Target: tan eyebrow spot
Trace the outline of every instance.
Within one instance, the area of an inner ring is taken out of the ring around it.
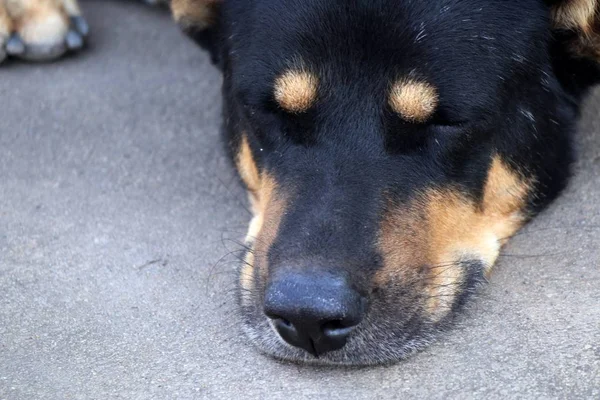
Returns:
[[[307,71],[289,70],[281,75],[275,80],[274,91],[275,98],[281,107],[291,112],[298,113],[308,110],[313,104],[317,98],[318,78],[313,74]]]
[[[427,82],[418,81],[411,79],[401,79],[394,84],[390,92],[389,103],[393,110],[409,122],[425,122],[434,112],[438,104],[438,96],[436,88]]]

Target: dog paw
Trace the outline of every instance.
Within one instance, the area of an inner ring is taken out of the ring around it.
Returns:
[[[7,54],[6,50],[6,46],[10,38],[11,30],[12,26],[12,22],[8,14],[4,4],[3,0],[0,0],[0,64],[6,58]]]
[[[170,1],[171,0],[140,0],[143,2],[147,4],[147,5],[154,6],[168,5]]]
[[[0,52],[0,59],[11,56],[34,61],[46,61],[58,58],[69,52],[78,51],[84,47],[85,39],[89,32],[88,24],[82,16],[76,0],[0,0],[0,44],[2,48]]]

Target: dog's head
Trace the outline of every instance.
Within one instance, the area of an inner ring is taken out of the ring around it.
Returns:
[[[237,167],[248,190],[254,214],[247,237],[248,250],[239,274],[240,300],[246,332],[263,351],[282,359],[352,364],[369,364],[399,360],[430,341],[434,333],[447,324],[493,267],[503,243],[565,186],[570,158],[570,136],[582,91],[597,75],[597,1],[482,1],[478,0],[400,1],[248,1],[226,0],[219,10],[214,1],[200,13],[199,3],[192,7],[204,22],[207,15],[218,24],[208,31],[195,31],[196,37],[209,34],[216,59],[224,72],[225,123]]]

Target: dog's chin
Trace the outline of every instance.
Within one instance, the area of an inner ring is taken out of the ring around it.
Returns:
[[[403,360],[431,344],[436,336],[432,330],[428,332],[422,332],[409,338],[401,338],[401,336],[392,335],[386,340],[381,340],[373,329],[365,328],[357,330],[342,349],[326,353],[316,357],[303,350],[294,347],[288,344],[273,330],[268,320],[249,323],[249,321],[244,322],[243,327],[245,334],[252,344],[262,353],[279,361],[296,364],[318,366],[363,367],[392,364]]]

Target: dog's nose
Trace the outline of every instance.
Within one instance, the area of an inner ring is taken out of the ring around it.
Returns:
[[[365,310],[365,300],[359,293],[349,286],[346,280],[331,276],[313,276],[306,274],[288,274],[273,281],[268,285],[265,295],[264,312],[272,321],[275,328],[281,337],[289,344],[304,349],[316,357],[327,352],[337,350],[344,347],[350,334],[363,318]]]

